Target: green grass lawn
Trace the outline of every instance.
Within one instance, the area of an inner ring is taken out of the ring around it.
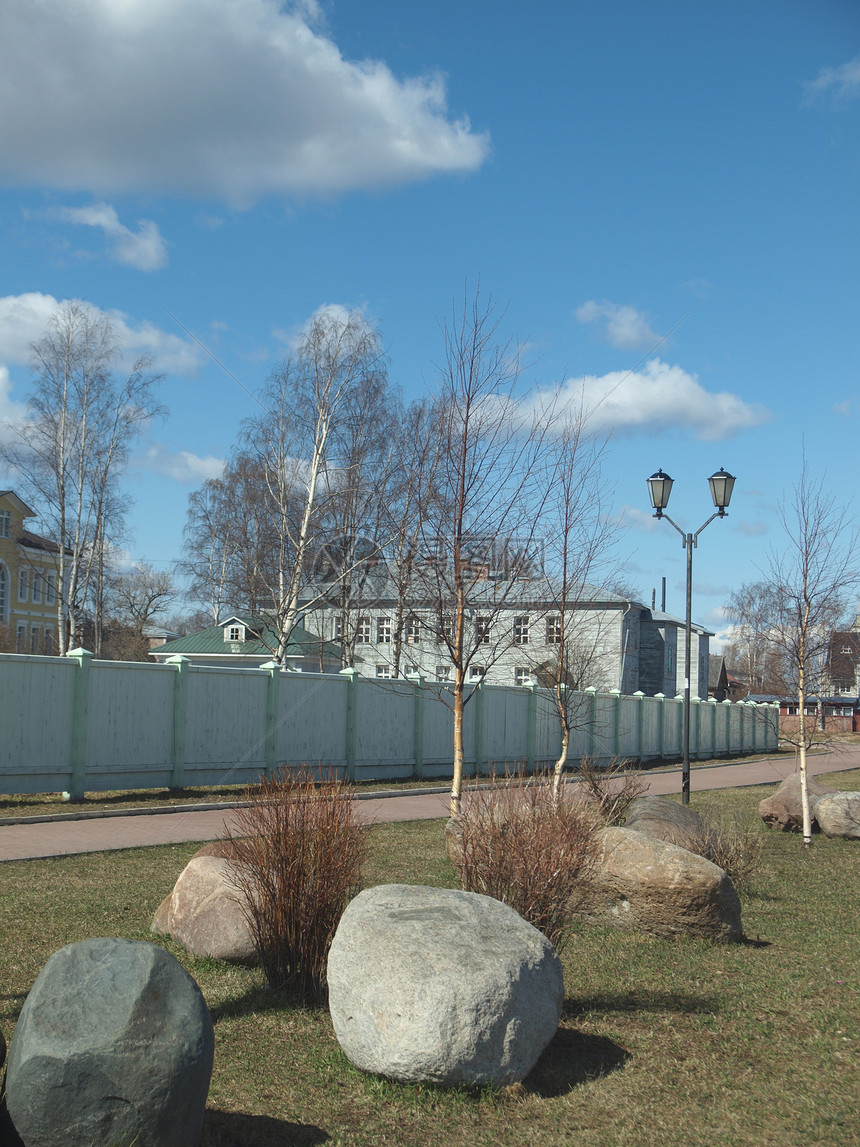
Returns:
[[[473,1091],[397,1085],[357,1072],[339,1050],[327,1012],[295,1008],[282,994],[266,991],[261,973],[191,958],[180,947],[161,939],[202,986],[216,1025],[215,1063],[203,1143],[207,1147],[266,1147],[285,1144],[392,1145],[637,1147],[840,1144],[860,1144],[860,1030],[858,912],[860,905],[860,843],[816,837],[812,849],[804,850],[799,836],[770,833],[757,821],[757,804],[772,789],[758,788],[694,794],[693,801],[723,807],[767,835],[762,868],[753,892],[742,904],[746,944],[723,946],[683,939],[673,941],[582,927],[563,950],[567,998],[560,1030],[525,1085],[501,1091]],[[195,844],[1,864],[0,1027],[8,1040],[28,989],[51,952],[69,942],[101,934],[148,940],[151,916],[196,848]],[[399,882],[454,886],[454,875],[444,851],[444,820],[374,826],[365,883]],[[860,789],[859,770],[823,778],[835,789]]]

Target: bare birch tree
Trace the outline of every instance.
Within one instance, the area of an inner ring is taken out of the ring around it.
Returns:
[[[360,313],[317,313],[301,340],[295,355],[272,375],[260,399],[263,413],[247,422],[245,429],[246,450],[259,466],[271,515],[274,559],[271,569],[266,575],[266,600],[262,613],[275,635],[272,645],[273,658],[281,663],[301,609],[311,609],[314,603],[301,598],[312,578],[312,560],[322,541],[320,526],[326,502],[333,497],[336,485],[330,467],[337,421],[344,411],[352,393],[363,381],[383,368],[379,336]]]
[[[472,663],[487,669],[517,640],[507,619],[522,584],[535,570],[535,547],[540,533],[541,513],[548,493],[547,470],[543,453],[547,422],[540,414],[526,413],[518,388],[521,372],[519,348],[511,341],[499,341],[499,322],[491,303],[485,306],[477,293],[443,325],[444,358],[438,369],[438,389],[429,415],[430,431],[439,447],[426,455],[419,479],[417,508],[421,565],[415,569],[435,619],[437,641],[446,651],[454,674],[450,692],[453,717],[453,775],[450,802],[451,816],[459,814],[464,766],[463,710],[472,694],[466,690],[467,674]]]
[[[579,718],[580,690],[589,686],[600,687],[601,682],[592,679],[600,658],[602,634],[599,622],[587,611],[593,592],[588,583],[614,543],[618,532],[605,513],[606,492],[602,477],[603,442],[589,431],[589,413],[582,407],[570,407],[559,413],[555,436],[550,499],[547,509],[547,561],[548,565],[546,630],[547,644],[554,646],[554,657],[535,668],[539,682],[551,686],[561,734],[560,751],[552,772],[555,796],[559,798],[563,773],[568,761],[571,733]]]
[[[790,501],[781,504],[779,518],[786,539],[783,548],[771,550],[765,573],[778,602],[777,621],[771,632],[771,642],[781,655],[798,703],[799,729],[796,740],[800,771],[804,846],[811,846],[812,832],[808,785],[807,752],[812,740],[805,718],[806,700],[822,686],[830,637],[855,599],[860,573],[856,558],[857,529],[846,507],[835,503],[822,482],[811,477],[805,457]]]
[[[120,352],[109,318],[81,301],[63,303],[51,318],[45,336],[31,346],[34,381],[28,400],[27,417],[13,428],[12,444],[0,448],[3,458],[17,473],[24,489],[39,508],[41,529],[58,545],[57,625],[59,652],[64,654],[80,631],[87,598],[94,585],[97,609],[102,599],[100,580],[105,572],[100,556],[124,504],[118,489],[118,479],[141,428],[162,410],[151,393],[160,376],[152,373],[150,358],[140,357],[122,381],[113,378]]]

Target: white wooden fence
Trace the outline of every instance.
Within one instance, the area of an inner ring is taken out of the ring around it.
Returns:
[[[285,672],[272,665],[254,669],[201,667],[179,657],[160,665],[95,660],[90,653],[77,649],[64,658],[0,654],[0,794],[67,791],[78,800],[87,791],[237,784],[253,781],[282,764],[331,766],[359,780],[442,776],[451,774],[453,733],[449,689],[416,677],[405,681],[368,679],[349,669],[335,675]],[[551,694],[537,686],[476,686],[465,711],[465,754],[469,773],[520,763],[533,769],[556,760],[561,736]],[[572,761],[588,754],[600,760],[678,758],[682,751],[682,699],[587,691],[575,695],[576,726],[570,752]],[[778,706],[694,700],[691,716],[691,757],[714,757],[775,749],[778,737]]]

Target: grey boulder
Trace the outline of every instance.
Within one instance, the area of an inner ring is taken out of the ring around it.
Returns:
[[[25,1002],[11,1042],[6,1085],[8,1114],[25,1147],[86,1147],[133,1142],[136,1147],[193,1147],[200,1139],[213,1062],[214,1034],[208,1008],[196,983],[170,954],[155,945],[119,939],[99,938],[70,945],[53,954],[37,978]]]
[[[786,832],[799,832],[803,830],[800,776],[800,772],[795,772],[785,779],[770,797],[763,799],[759,805],[759,815],[767,826]],[[831,795],[835,791],[820,783],[815,777],[810,775],[808,779],[808,789],[811,815],[815,804],[823,796]]]
[[[473,893],[417,886],[385,885],[364,891],[347,906],[332,943],[328,961],[329,1004],[335,1033],[348,1059],[360,1069],[403,1082],[431,1081],[438,1084],[510,1084],[526,1077],[557,1030],[564,994],[562,967],[554,948],[544,936],[509,907],[492,898]]]
[[[860,792],[838,792],[819,798],[814,805],[814,816],[822,831],[829,837],[840,837],[850,839],[860,839]]]
[[[726,872],[706,859],[678,846],[627,828],[608,827],[597,833],[597,865],[580,914],[587,923],[610,925],[620,929],[663,935],[687,934],[722,941],[742,940],[741,910],[738,896]]]
[[[696,852],[707,846],[711,833],[698,811],[662,796],[646,796],[637,799],[631,803],[624,827],[673,844],[685,849]]]
[[[226,859],[211,855],[196,855],[188,864],[179,877],[170,896],[160,905],[152,924],[152,932],[167,933],[196,957],[209,957],[244,965],[252,965],[259,962],[253,935],[243,905],[242,896],[235,883],[235,865]]]

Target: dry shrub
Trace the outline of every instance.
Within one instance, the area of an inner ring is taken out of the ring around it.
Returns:
[[[648,783],[631,763],[624,759],[612,759],[607,766],[598,766],[592,757],[583,757],[575,770],[575,774],[583,783],[590,799],[597,807],[596,811],[601,821],[607,826],[618,826],[625,822],[629,805],[649,790]]]
[[[458,842],[454,860],[463,890],[489,895],[509,905],[546,936],[558,949],[564,944],[572,920],[588,888],[595,861],[595,834],[597,826],[593,811],[582,803],[555,799],[550,776],[530,778],[521,775],[501,780],[492,775],[487,787],[467,793],[455,828]]]
[[[705,805],[697,809],[703,822],[703,829],[689,843],[689,850],[705,858],[725,870],[738,894],[749,893],[761,867],[764,840],[755,822],[742,823],[736,815],[709,805]]]
[[[325,998],[326,964],[330,944],[346,904],[358,892],[366,837],[354,814],[351,787],[331,774],[319,782],[308,769],[293,773],[283,768],[248,791],[249,806],[235,811],[236,831],[227,833],[234,849],[235,879],[269,985],[274,988],[291,987],[305,1002],[318,1002]]]

